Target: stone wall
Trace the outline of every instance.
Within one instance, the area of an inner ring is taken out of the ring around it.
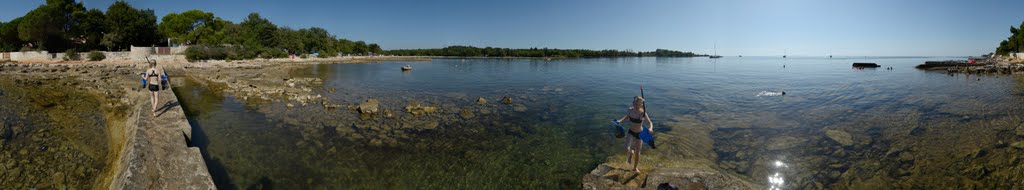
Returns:
[[[1010,52],[1009,57],[1019,59],[1024,59],[1024,53],[1011,53]]]
[[[142,59],[148,55],[165,55],[184,54],[185,50],[190,46],[166,47],[138,47],[132,46],[130,49],[131,56]]]
[[[28,51],[26,52],[10,52],[10,60],[13,61],[25,62],[34,61],[48,61],[52,60],[57,55],[51,54],[47,51]],[[57,57],[58,60],[63,57]]]
[[[182,62],[187,61],[183,53],[187,46],[182,46],[180,47],[173,47],[162,50],[170,54],[157,54],[157,48],[151,47],[131,47],[131,51],[125,52],[112,52],[100,51],[106,56],[105,61],[136,61],[143,62],[147,58],[161,62]],[[62,62],[65,55],[64,53],[51,53],[47,51],[27,51],[25,52],[3,52],[0,56],[0,61],[34,62]],[[82,59],[86,61],[89,52],[81,52],[79,54]]]
[[[169,90],[159,91],[161,101],[166,103],[157,116],[151,116],[148,93],[135,93],[131,98],[137,107],[129,116],[126,122],[125,129],[118,130],[119,136],[125,140],[119,143],[120,149],[115,161],[110,167],[113,172],[106,178],[110,181],[105,183],[107,189],[115,190],[130,189],[192,189],[197,190],[216,189],[199,147],[191,147],[189,143],[193,136],[192,130],[175,94]]]

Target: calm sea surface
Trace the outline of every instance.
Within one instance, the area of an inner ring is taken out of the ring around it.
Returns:
[[[223,188],[345,188],[439,188],[448,189],[487,188],[515,189],[524,188],[579,188],[579,177],[606,161],[609,156],[622,154],[622,141],[614,138],[607,121],[621,117],[634,96],[639,96],[642,85],[649,113],[659,133],[695,125],[711,126],[716,168],[745,177],[760,185],[799,188],[817,181],[826,185],[846,180],[830,171],[849,171],[873,154],[885,154],[888,147],[907,146],[907,150],[928,151],[899,141],[892,129],[902,126],[965,126],[990,120],[999,120],[1022,111],[1022,86],[1012,77],[956,75],[918,70],[912,67],[927,60],[942,60],[955,58],[815,58],[729,57],[719,59],[697,58],[631,58],[546,60],[510,59],[436,59],[430,62],[312,65],[295,75],[323,78],[324,89],[337,88],[338,93],[323,93],[329,99],[350,105],[369,98],[380,98],[384,108],[401,112],[409,100],[458,107],[471,107],[479,96],[501,108],[500,97],[510,96],[527,110],[476,114],[472,119],[449,120],[443,111],[434,119],[442,121],[437,130],[404,134],[391,146],[373,146],[366,140],[340,137],[338,127],[352,127],[347,116],[332,122],[303,121],[287,122],[288,117],[302,117],[302,112],[272,111],[288,109],[278,104],[251,105],[192,81],[177,90],[192,123],[205,136],[193,142],[203,147],[217,184]],[[839,129],[851,133],[856,144],[844,148],[824,135],[823,129]],[[782,171],[787,184],[774,184],[769,178],[774,166],[793,166]],[[852,62],[875,62],[884,67],[876,69],[851,69]],[[411,72],[400,72],[398,67],[408,64],[416,68]],[[365,133],[358,135],[371,140],[376,133]],[[336,114],[356,115],[352,110],[342,110]],[[1001,140],[1012,141],[1011,137],[981,137]],[[845,149],[846,153],[835,153],[833,149]],[[832,163],[845,164],[830,169]],[[793,142],[773,140],[789,138]]]

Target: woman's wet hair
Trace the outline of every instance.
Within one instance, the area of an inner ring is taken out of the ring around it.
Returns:
[[[644,98],[639,96],[635,96],[633,102],[635,105],[639,105],[640,106],[636,108],[639,110],[645,110],[644,106]]]
[[[157,63],[155,62],[157,61],[151,61],[147,60],[148,64],[149,62],[149,67],[155,67]]]

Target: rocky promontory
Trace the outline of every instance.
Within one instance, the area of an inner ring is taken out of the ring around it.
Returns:
[[[633,165],[626,162],[625,152],[609,157],[606,163],[599,165],[593,170],[582,177],[582,189],[764,189],[742,176],[722,171],[715,164],[717,155],[712,148],[711,126],[697,124],[692,117],[676,117],[665,123],[663,127],[654,128],[657,136],[658,149],[650,149],[647,145],[641,150],[640,173],[632,172]],[[622,142],[621,138],[615,142]]]

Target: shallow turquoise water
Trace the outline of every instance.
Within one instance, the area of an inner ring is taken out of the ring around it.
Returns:
[[[905,117],[908,110],[921,125],[952,118],[964,121],[990,119],[1021,111],[1021,90],[1011,77],[955,75],[917,70],[912,66],[931,60],[951,58],[815,58],[729,57],[720,59],[694,58],[634,58],[543,60],[519,59],[436,59],[431,62],[315,65],[299,74],[323,78],[325,88],[337,88],[338,93],[325,94],[330,100],[351,104],[370,98],[378,98],[399,110],[407,99],[469,107],[477,97],[487,97],[492,103],[507,95],[529,108],[526,112],[506,112],[493,116],[443,123],[442,130],[412,133],[396,147],[370,147],[367,142],[336,137],[332,129],[360,121],[340,121],[335,124],[311,121],[287,124],[282,117],[303,117],[301,113],[264,114],[258,111],[260,106],[281,109],[281,105],[247,106],[237,100],[195,84],[176,89],[195,127],[200,128],[207,138],[199,141],[204,145],[218,184],[223,188],[380,188],[517,188],[579,188],[579,178],[610,155],[620,153],[621,143],[613,138],[607,120],[621,117],[633,97],[640,95],[639,88],[643,86],[649,112],[656,124],[680,117],[691,117],[720,130],[714,132],[717,146],[762,149],[753,142],[724,143],[736,140],[737,129],[756,128],[783,128],[750,134],[745,139],[805,135],[822,128],[890,117]],[[800,150],[772,150],[741,158],[716,146],[722,160],[750,161],[770,157],[787,162],[801,162],[808,154]],[[737,169],[737,173],[749,176],[759,183],[769,185],[766,175],[755,161],[754,169]],[[878,69],[852,69],[851,62],[875,62],[884,66]],[[790,171],[807,181],[831,181],[806,171]],[[399,67],[408,64],[416,68],[411,72],[399,72]],[[659,124],[659,132],[673,129]]]

